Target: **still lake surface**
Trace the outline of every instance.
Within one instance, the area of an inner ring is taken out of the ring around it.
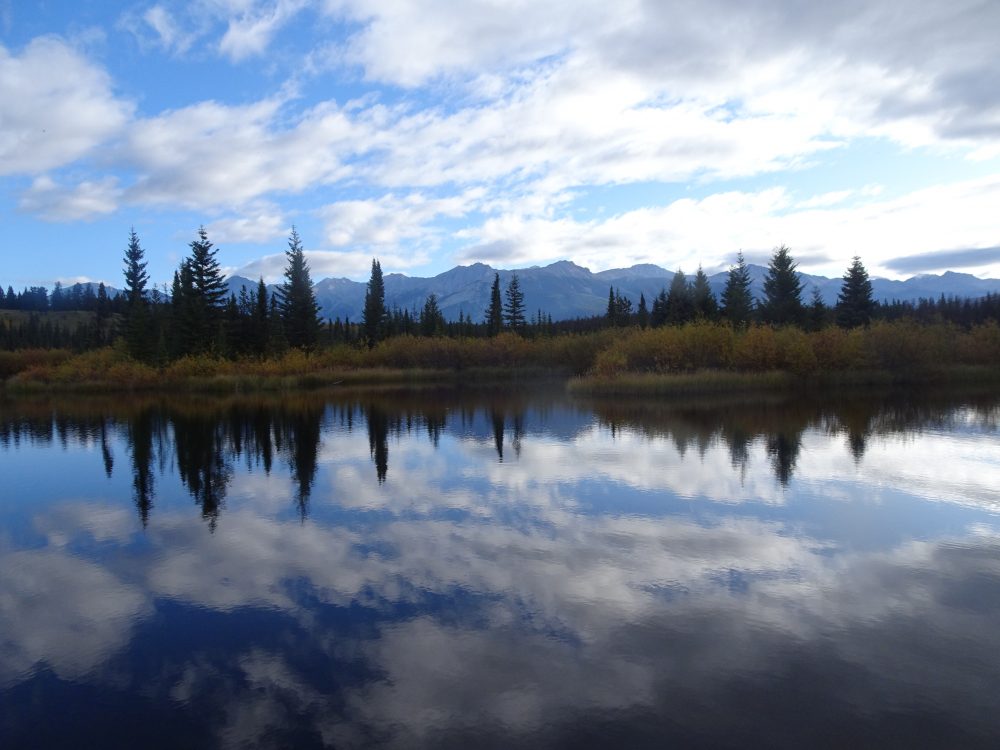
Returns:
[[[528,387],[503,391],[347,393],[274,398],[0,400],[0,748],[398,747],[997,747],[1000,742],[1000,395],[899,393],[863,399],[664,402],[580,399]]]

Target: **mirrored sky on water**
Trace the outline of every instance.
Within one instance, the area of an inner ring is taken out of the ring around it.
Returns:
[[[21,401],[0,403],[0,734],[4,747],[69,746],[83,735],[108,746],[446,746],[660,745],[668,740],[692,746],[767,745],[990,746],[1000,727],[993,705],[1000,664],[1000,398],[988,395],[896,394],[874,399],[768,400],[747,404],[572,401],[561,394],[476,391],[302,396],[290,399]]]

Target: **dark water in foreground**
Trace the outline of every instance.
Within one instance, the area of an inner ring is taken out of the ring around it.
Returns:
[[[395,747],[998,747],[1000,735],[1000,397],[923,396],[817,402],[770,401],[753,405],[572,401],[560,394],[491,393],[308,396],[284,400],[78,400],[0,402],[0,748]]]

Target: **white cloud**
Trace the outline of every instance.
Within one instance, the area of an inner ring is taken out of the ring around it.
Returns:
[[[282,129],[276,125],[283,100],[278,97],[243,106],[228,106],[208,101],[139,121],[130,129],[124,155],[140,174],[126,196],[133,201],[206,210],[211,207],[238,207],[267,194],[299,191],[348,176],[350,171],[341,158],[354,153],[358,127],[333,105],[321,105],[307,112],[293,127]]]
[[[219,51],[236,63],[249,57],[259,55],[266,51],[273,37],[280,29],[288,21],[305,6],[304,0],[279,0],[272,4],[266,2],[244,10],[237,16],[229,19],[227,29],[219,43]]]
[[[182,33],[168,9],[161,5],[154,5],[143,14],[142,18],[156,33],[163,48],[168,50],[174,49],[176,44],[179,51],[184,52],[190,43],[191,37]]]
[[[41,37],[31,41],[18,56],[0,45],[0,100],[3,104],[0,114],[0,176],[21,173],[34,174],[70,163],[87,155],[120,132],[131,115],[132,105],[115,97],[108,75],[63,41],[54,37]]]
[[[405,240],[426,238],[431,231],[428,226],[433,221],[441,217],[455,218],[463,216],[476,207],[484,194],[481,189],[471,189],[462,194],[443,198],[430,198],[420,193],[414,193],[404,196],[389,194],[375,200],[351,200],[334,203],[320,210],[320,216],[325,220],[327,240],[331,246],[340,247],[351,245],[382,246],[394,246]]]
[[[651,262],[670,268],[695,269],[729,265],[738,249],[764,251],[785,243],[802,259],[801,270],[833,276],[841,275],[852,257],[859,254],[871,273],[894,278],[901,276],[887,265],[894,257],[949,248],[978,246],[978,238],[996,236],[995,206],[1000,202],[1000,175],[922,189],[897,198],[860,200],[846,205],[832,204],[822,195],[817,208],[801,207],[814,201],[796,204],[787,190],[779,187],[756,192],[718,193],[699,200],[681,199],[661,207],[636,209],[603,219],[577,221],[571,218],[526,218],[512,213],[487,220],[482,226],[459,234],[473,243],[460,253],[460,260],[523,264],[566,258],[595,270]],[[1000,274],[997,264],[988,262],[974,272]]]
[[[219,243],[242,243],[265,244],[288,236],[290,228],[283,215],[275,206],[268,204],[259,204],[246,207],[239,216],[223,218],[210,222],[206,228],[213,241]]]
[[[121,192],[117,178],[108,176],[97,181],[85,180],[71,187],[60,185],[47,175],[36,178],[20,198],[19,205],[20,210],[36,214],[47,221],[76,221],[90,219],[100,215],[113,213],[117,208]]]
[[[310,267],[312,279],[317,280],[327,277],[367,277],[371,267],[373,254],[367,250],[347,251],[314,251],[306,250],[305,255]],[[271,282],[280,278],[288,261],[284,252],[265,256],[251,262],[240,268],[237,273],[242,276],[253,278],[263,277],[266,281]],[[408,250],[387,251],[379,250],[378,255],[381,264],[386,270],[400,271],[421,266],[430,260],[428,253]]]

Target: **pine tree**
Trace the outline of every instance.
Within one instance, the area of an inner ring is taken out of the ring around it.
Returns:
[[[694,281],[691,286],[691,295],[694,318],[706,320],[715,320],[718,314],[718,304],[712,290],[707,276],[699,265]]]
[[[662,288],[658,295],[654,298],[650,314],[650,325],[655,328],[665,325],[667,318],[667,292],[665,288]]]
[[[861,326],[866,326],[870,323],[875,304],[873,296],[873,288],[868,274],[859,257],[855,256],[851,265],[844,274],[841,290],[838,295],[837,308],[837,322],[841,327],[850,328]]]
[[[813,285],[811,295],[811,302],[809,310],[809,328],[813,331],[818,331],[823,329],[826,325],[828,309],[823,299],[819,288]]]
[[[96,311],[98,320],[102,321],[111,315],[111,308],[110,301],[105,284],[101,281],[98,287]]]
[[[53,311],[57,311],[65,309],[65,302],[63,289],[60,281],[56,281],[54,285],[53,290],[50,296],[50,306]]]
[[[383,337],[386,314],[384,284],[382,271],[378,260],[373,259],[370,279],[367,286],[363,314],[363,327],[367,343],[370,349]]]
[[[126,304],[124,326],[126,346],[131,356],[141,361],[147,361],[152,358],[155,344],[153,332],[153,323],[146,294],[146,286],[149,278],[146,269],[147,265],[144,259],[144,253],[137,234],[132,227],[124,257],[124,269]]]
[[[630,299],[622,295],[619,290],[612,287],[609,290],[609,297],[606,315],[608,325],[616,327],[629,325],[631,321],[633,305]]]
[[[264,356],[268,350],[269,332],[269,302],[267,289],[264,279],[260,277],[256,293],[252,295],[253,310],[251,315],[252,349],[257,356]]]
[[[753,299],[751,293],[751,283],[750,274],[742,252],[737,254],[737,263],[729,269],[726,285],[722,293],[723,316],[734,326],[740,327],[745,326],[749,323],[753,310]]]
[[[193,347],[192,351],[206,351],[213,347],[219,348],[220,322],[227,295],[227,288],[216,255],[217,251],[209,240],[205,228],[200,226],[197,240],[190,242],[191,254],[187,261],[191,281],[190,320]]]
[[[427,298],[419,317],[420,334],[424,336],[438,336],[443,335],[446,323],[444,317],[439,308],[436,294],[431,293]]]
[[[783,245],[775,249],[769,264],[767,277],[764,281],[764,298],[762,306],[762,313],[765,321],[774,325],[796,325],[802,323],[804,311],[801,298],[802,284],[796,269],[796,264],[790,254],[790,249]]]
[[[503,310],[501,297],[499,273],[495,273],[491,291],[490,305],[485,312],[485,320],[488,336],[496,336],[502,330],[503,324]]]
[[[640,298],[637,313],[637,321],[640,327],[644,330],[649,324],[649,313],[644,295],[640,292]]]
[[[671,285],[666,297],[666,322],[671,325],[681,325],[692,320],[694,313],[691,290],[684,273],[678,269],[673,278]]]
[[[279,292],[280,303],[287,341],[290,346],[310,351],[315,347],[318,341],[320,327],[319,310],[312,284],[308,265],[299,235],[293,225],[288,242],[289,248],[286,252],[287,266],[284,273],[285,281]]]
[[[507,327],[514,331],[520,331],[525,325],[526,321],[524,313],[525,312],[524,295],[520,287],[520,283],[517,274],[513,273],[505,292],[504,319]]]

